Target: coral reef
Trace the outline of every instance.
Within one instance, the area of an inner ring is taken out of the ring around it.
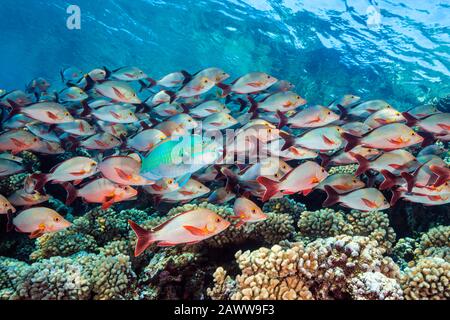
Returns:
[[[218,268],[214,274],[215,286],[208,290],[208,295],[215,299],[249,300],[254,299],[287,299],[291,300],[318,299],[345,299],[353,296],[400,299],[402,295],[401,290],[397,282],[400,277],[400,271],[397,265],[388,257],[383,257],[382,251],[379,247],[377,242],[367,237],[340,235],[339,236],[316,240],[306,245],[302,243],[293,243],[286,248],[276,245],[269,248],[261,248],[255,251],[237,252],[236,258],[241,273],[233,280],[227,276],[223,268]],[[365,291],[361,290],[365,283],[372,283],[375,278],[383,279],[378,286],[373,286]],[[366,274],[375,272],[381,275],[371,276]]]
[[[284,214],[289,214],[296,222],[302,213],[307,210],[305,205],[292,199],[283,197],[278,199],[272,199],[265,203],[261,209],[265,212],[272,212]]]
[[[383,253],[391,251],[392,246],[395,241],[395,232],[389,224],[389,220],[387,214],[378,211],[370,212],[362,212],[354,210],[346,214],[340,211],[337,211],[327,208],[311,212],[309,211],[304,211],[297,223],[299,230],[297,236],[298,240],[308,242],[320,238],[332,237],[340,234],[366,236],[377,241],[380,246],[383,250]]]
[[[355,173],[358,167],[358,165],[356,164],[348,164],[350,165],[335,166],[331,167],[328,171],[329,175],[331,175],[339,173],[344,173],[351,174]]]
[[[419,260],[416,265],[410,268],[407,268],[405,274],[402,276],[401,283],[404,293],[405,299],[412,300],[448,300],[450,297],[450,264],[449,262],[437,257],[427,257]]]
[[[1,268],[6,270],[6,275],[5,279],[1,279],[2,285],[2,295],[9,299],[60,300],[83,300],[92,299],[96,300],[117,299],[130,299],[135,280],[135,275],[131,268],[129,257],[124,255],[110,256],[87,254],[80,253],[71,257],[54,257],[36,262],[30,265],[11,259],[4,261],[0,264]]]

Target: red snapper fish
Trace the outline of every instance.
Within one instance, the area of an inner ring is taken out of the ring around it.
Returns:
[[[339,120],[339,116],[328,108],[318,105],[305,108],[293,116],[288,118],[279,111],[277,112],[280,119],[279,128],[282,128],[285,124],[292,128],[313,128],[322,127],[332,123],[333,122]]]
[[[333,188],[338,194],[344,194],[355,190],[360,189],[365,187],[365,185],[362,181],[357,178],[352,174],[340,173],[331,175],[326,178],[319,184],[314,189],[319,189],[325,191],[325,186],[329,186]]]
[[[230,85],[226,85],[222,83],[218,83],[217,86],[223,90],[223,96],[226,96],[232,92],[239,94],[246,94],[259,92],[265,90],[278,81],[275,77],[261,72],[252,72],[254,73],[249,73],[237,79]]]
[[[51,209],[43,207],[32,207],[34,208],[27,209],[19,213],[13,220],[13,224],[18,232],[25,233],[30,233],[29,237],[33,239],[41,236],[46,233],[51,233],[63,230],[71,226],[71,223],[63,218],[62,216],[55,211]]]
[[[196,76],[182,87],[175,95],[179,98],[187,98],[200,95],[207,92],[214,87],[216,83],[212,80],[207,77],[203,76]]]
[[[27,131],[19,129],[14,129],[12,130],[6,131],[0,135],[0,151],[10,151],[14,155],[23,151],[28,150],[38,145],[40,141],[39,138]]]
[[[450,130],[450,113],[439,113],[430,115],[421,119],[417,119],[411,115],[407,112],[402,113],[407,120],[407,125],[412,126],[417,126],[423,130],[434,134],[441,135],[447,135]]]
[[[381,172],[382,170],[386,170],[392,173],[399,173],[403,171],[412,171],[418,168],[419,164],[416,158],[409,152],[403,149],[399,149],[383,153],[378,157],[374,160],[370,161],[361,155],[355,153],[354,156],[357,160],[359,164],[359,166],[355,174],[357,176],[358,176],[370,169],[377,170],[375,171]]]
[[[39,121],[44,123],[51,124],[56,124],[67,123],[75,120],[65,107],[60,104],[52,102],[44,102],[38,103],[25,107],[16,104],[12,101],[9,101],[13,108],[10,114],[10,116],[21,113],[28,117]]]
[[[403,115],[398,111],[392,108],[385,108],[376,112],[368,117],[364,122],[365,125],[367,125],[372,128],[377,128],[384,125],[391,123],[403,122],[405,119]]]
[[[143,177],[139,175],[141,168],[141,163],[133,158],[129,156],[111,156],[104,159],[98,165],[98,169],[102,174],[106,178],[118,184],[123,185],[149,185],[154,183],[154,181],[148,180]]]
[[[230,223],[211,210],[202,208],[196,209],[181,213],[175,216],[153,229],[148,231],[138,225],[129,219],[129,223],[138,238],[135,250],[135,256],[139,256],[153,243],[157,242],[157,246],[174,246],[180,244],[194,244],[216,235],[220,233],[229,227]]]
[[[326,170],[316,163],[311,161],[307,161],[292,170],[283,177],[279,182],[263,177],[258,177],[257,181],[263,185],[266,189],[262,199],[263,202],[267,201],[279,191],[286,195],[302,192],[304,195],[308,195],[312,190],[315,187],[329,175]]]
[[[324,201],[323,206],[326,207],[339,203],[343,206],[353,209],[364,211],[379,211],[384,210],[389,208],[390,206],[386,199],[380,191],[374,188],[365,188],[356,190],[346,194],[340,195],[330,186],[328,185],[324,187],[327,194],[327,199]]]
[[[344,132],[342,135],[348,142],[344,151],[348,151],[359,145],[370,148],[385,150],[392,150],[405,148],[423,142],[423,138],[413,130],[404,124],[398,123],[393,123],[375,129],[360,138]]]
[[[46,174],[32,174],[33,179],[37,180],[35,189],[39,190],[43,187],[46,182],[52,181],[56,183],[75,181],[75,184],[78,184],[82,180],[91,176],[97,173],[97,162],[89,158],[85,157],[74,157],[63,162],[57,165],[51,169],[50,173]]]
[[[96,83],[93,89],[97,94],[112,99],[113,101],[134,104],[140,104],[141,101],[132,87],[127,84],[127,83],[119,81],[104,81],[106,82]]]
[[[251,97],[248,98],[252,105],[249,112],[251,112],[257,109],[263,110],[267,112],[285,112],[296,109],[298,107],[306,104],[306,100],[296,93],[291,91],[280,91],[272,94],[266,97],[262,101],[257,102]]]
[[[267,215],[263,213],[263,211],[252,201],[244,197],[239,197],[241,198],[236,199],[234,204],[233,209],[235,215],[230,217],[232,219],[237,219],[238,223],[235,226],[238,228],[246,223],[252,223],[256,222],[263,221],[267,219]]]
[[[67,194],[66,205],[70,205],[77,197],[81,197],[85,201],[89,203],[97,203],[102,204],[101,208],[105,210],[115,203],[127,200],[129,200],[137,195],[137,190],[127,185],[122,186],[114,183],[104,178],[100,178],[88,183],[78,190],[74,188],[72,184],[66,182],[62,185],[66,190]]]

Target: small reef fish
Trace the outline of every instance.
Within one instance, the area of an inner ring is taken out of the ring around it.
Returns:
[[[238,228],[246,223],[252,223],[256,222],[263,221],[267,219],[267,215],[263,213],[263,211],[252,201],[244,197],[240,197],[235,200],[234,204],[233,209],[235,216],[230,216],[231,219],[237,219],[238,223],[235,226]]]
[[[42,207],[34,207],[25,210],[19,213],[13,220],[13,224],[17,232],[28,233],[31,239],[39,237],[46,233],[50,233],[60,231],[65,229],[71,226],[71,223],[63,218],[60,214],[53,210],[48,208]]]
[[[341,195],[337,192],[330,186],[326,185],[324,188],[327,193],[327,198],[323,204],[324,207],[328,207],[333,205],[339,203],[343,206],[353,209],[364,211],[379,211],[384,210],[389,208],[390,206],[388,202],[380,191],[375,188],[365,188],[356,190],[346,194]]]
[[[279,128],[281,128],[285,125],[287,125],[291,128],[313,128],[325,126],[335,121],[339,120],[340,116],[335,113],[329,109],[319,105],[315,105],[317,106],[308,107],[299,112],[293,116],[288,118],[283,115],[279,110],[278,114],[280,118]]]
[[[218,234],[226,229],[230,226],[230,222],[224,219],[209,209],[197,209],[181,213],[173,217],[150,231],[146,230],[129,219],[129,223],[138,238],[135,250],[135,256],[139,256],[153,243],[157,242],[157,246],[173,246],[179,244],[192,244],[197,243]]]
[[[116,184],[105,178],[100,178],[86,184],[86,185],[77,190],[70,183],[66,182],[63,185],[67,193],[66,204],[70,205],[77,197],[81,197],[85,201],[89,203],[97,203],[102,204],[101,208],[104,210],[108,208],[113,204],[119,202],[131,199],[137,195],[137,190],[127,185],[124,186]]]
[[[311,161],[307,161],[292,170],[287,174],[278,182],[262,176],[257,178],[257,181],[263,185],[266,189],[262,199],[263,203],[268,200],[279,191],[286,195],[287,194],[293,194],[301,192],[305,195],[308,195],[312,190],[315,187],[329,175],[326,170],[316,163]]]
[[[10,151],[14,155],[26,150],[29,150],[35,146],[40,142],[39,138],[27,131],[19,129],[11,129],[13,130],[6,131],[0,134],[0,151]]]
[[[233,82],[231,86],[222,83],[218,83],[217,86],[223,90],[223,96],[228,96],[231,92],[241,94],[246,94],[264,91],[279,80],[272,76],[262,72],[255,72],[253,73],[249,73],[239,78]]]
[[[99,163],[97,167],[104,177],[118,184],[123,185],[149,185],[154,183],[154,181],[150,181],[139,175],[141,167],[141,163],[133,158],[128,156],[112,156],[104,159]]]

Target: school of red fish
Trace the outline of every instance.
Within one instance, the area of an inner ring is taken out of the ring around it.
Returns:
[[[55,91],[43,77],[32,80],[24,90],[5,91],[0,98],[2,117],[0,139],[0,178],[27,171],[19,152],[27,150],[48,158],[81,148],[89,151],[90,157],[76,156],[56,164],[49,172],[29,174],[22,188],[6,198],[0,194],[0,214],[8,215],[9,225],[33,238],[70,227],[70,223],[55,211],[41,205],[50,198],[46,191],[47,183],[60,184],[67,193],[67,206],[79,198],[88,203],[100,204],[104,210],[118,202],[135,200],[142,191],[156,203],[185,203],[195,199],[206,199],[209,203],[223,204],[234,200],[236,226],[264,220],[266,216],[256,203],[293,194],[308,195],[315,190],[328,194],[323,206],[337,205],[362,211],[385,210],[395,205],[400,199],[428,206],[449,204],[450,200],[450,169],[441,157],[447,150],[434,143],[439,140],[445,144],[450,140],[450,114],[440,112],[431,105],[421,105],[402,113],[383,100],[362,101],[358,96],[349,94],[336,99],[326,106],[310,104],[296,92],[293,84],[262,72],[252,72],[230,81],[227,73],[219,68],[208,68],[192,74],[185,71],[173,72],[156,81],[138,67],[124,67],[114,70],[99,68],[86,73],[73,66],[61,71],[62,90]],[[149,245],[168,246],[196,243],[218,234],[230,226],[230,222],[208,209],[195,209],[173,217],[153,230],[146,230],[133,222],[129,221],[138,238],[135,255],[140,255]],[[328,174],[328,167],[359,164],[356,174]],[[384,197],[390,189],[390,200]]]

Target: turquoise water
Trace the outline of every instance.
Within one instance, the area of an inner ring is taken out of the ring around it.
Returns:
[[[137,0],[94,1],[80,0],[71,2],[58,0],[3,0],[0,9],[0,87],[10,90],[21,87],[34,77],[42,76],[54,83],[59,82],[58,73],[61,68],[74,65],[86,71],[98,66],[120,67],[126,65],[137,65],[156,79],[174,70],[185,69],[191,72],[210,66],[221,67],[235,77],[250,71],[260,70],[291,81],[297,86],[297,91],[309,100],[318,103],[327,103],[336,96],[350,92],[360,95],[365,99],[384,98],[400,109],[449,94],[450,62],[450,4],[443,0],[422,1],[414,0],[390,1],[352,1],[326,0],[316,1],[284,0],[280,1],[260,0],[204,1],[194,0],[165,1]],[[67,8],[72,3],[81,8],[81,30],[69,30],[66,26]],[[373,15],[378,9],[381,19]]]

